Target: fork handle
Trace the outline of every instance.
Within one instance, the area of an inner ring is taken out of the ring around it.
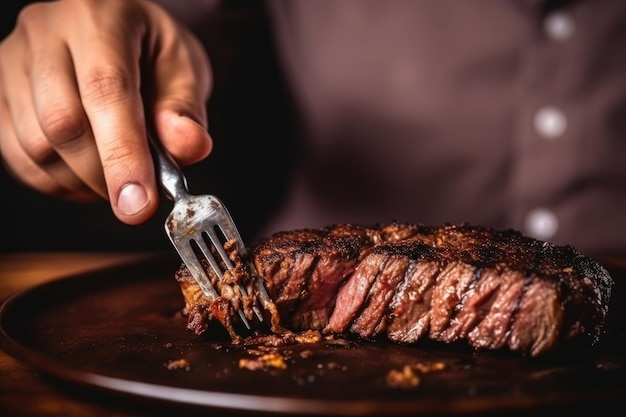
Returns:
[[[181,199],[189,194],[188,190],[187,181],[180,168],[173,159],[160,145],[148,131],[148,140],[155,162],[155,166],[161,187],[166,197],[175,202]]]

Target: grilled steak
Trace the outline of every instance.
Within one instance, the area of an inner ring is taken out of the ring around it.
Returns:
[[[563,346],[591,346],[598,340],[604,322],[613,281],[606,270],[596,262],[582,255],[570,246],[556,246],[527,237],[514,230],[497,230],[466,224],[432,227],[410,224],[392,223],[384,225],[370,226],[342,224],[324,228],[281,232],[267,238],[251,249],[252,261],[263,280],[279,314],[282,326],[293,331],[318,330],[329,335],[354,334],[367,339],[387,338],[396,343],[414,343],[423,338],[449,343],[464,342],[477,349],[506,349],[535,357]],[[185,297],[189,328],[199,334],[205,332],[211,319],[210,306],[213,302],[203,296],[182,265],[176,276]]]

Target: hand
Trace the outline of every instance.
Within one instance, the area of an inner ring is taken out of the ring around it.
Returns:
[[[158,207],[159,193],[146,135],[146,122],[151,126],[167,151],[183,166],[205,158],[211,151],[212,141],[207,131],[206,107],[212,80],[208,59],[198,40],[155,4],[142,0],[61,0],[27,6],[20,14],[15,29],[0,45],[0,153],[6,166],[18,180],[44,193],[84,201],[107,197],[117,218],[128,224],[139,224],[149,219]]]

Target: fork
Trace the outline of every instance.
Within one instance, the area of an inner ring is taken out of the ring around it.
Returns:
[[[207,298],[214,299],[220,296],[203,265],[201,255],[208,262],[218,280],[223,282],[226,271],[235,272],[235,267],[224,247],[225,242],[234,242],[239,258],[245,261],[249,272],[254,273],[254,267],[248,260],[248,253],[240,234],[231,216],[223,203],[214,195],[193,195],[189,193],[186,177],[170,155],[166,153],[152,135],[148,132],[148,139],[155,161],[155,166],[162,190],[166,197],[174,203],[174,207],[166,219],[165,229],[168,236],[183,262]],[[254,274],[254,285],[262,306],[266,307],[272,303],[260,278]],[[250,330],[250,323],[240,306],[237,311],[243,324]],[[257,305],[253,304],[253,311],[259,321],[263,322],[263,316]],[[248,296],[246,288],[238,282],[238,289],[243,298]],[[219,260],[214,256],[214,252],[218,254]]]

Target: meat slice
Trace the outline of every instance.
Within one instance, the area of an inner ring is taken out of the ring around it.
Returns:
[[[381,264],[388,257],[379,255],[371,255],[366,257],[358,266],[350,277],[340,290],[338,294],[333,313],[325,329],[326,333],[343,333],[351,324],[355,318],[361,317],[359,313],[368,296],[373,285],[381,271]]]
[[[533,354],[537,354],[554,346],[558,343],[560,330],[558,325],[563,322],[564,309],[559,300],[559,294],[553,283],[531,278],[527,288],[520,302],[510,327],[510,331],[507,342],[513,351],[527,351]],[[470,334],[469,341],[473,346],[480,347],[482,343],[489,342],[489,337],[476,340],[477,334]]]
[[[365,338],[371,338],[381,333],[386,330],[385,316],[390,302],[396,292],[398,284],[402,280],[410,262],[408,258],[402,257],[377,254],[372,254],[367,257],[373,259],[363,260],[371,264],[378,263],[380,270],[369,290],[366,301],[363,307],[357,317],[353,322],[350,331]]]
[[[354,334],[364,338],[386,337],[396,343],[415,343],[424,338],[447,343],[462,341],[476,349],[508,349],[526,355],[537,356],[564,346],[580,345],[589,346],[597,342],[605,319],[613,282],[605,268],[568,246],[556,246],[527,237],[514,230],[497,230],[468,224],[444,225],[437,227],[393,222],[374,226],[339,224],[323,228],[281,232],[269,237],[250,249],[253,262],[279,312],[282,325],[291,331],[318,330],[328,334]],[[176,275],[185,296],[189,327],[199,334],[207,331],[213,300],[207,300],[198,290],[182,265]]]
[[[438,275],[431,299],[430,337],[436,340],[441,339],[441,333],[448,327],[453,316],[460,302],[468,287],[476,275],[475,268],[471,265],[461,262],[449,262]]]
[[[476,327],[486,316],[489,312],[503,278],[503,274],[494,269],[480,269],[477,273],[477,280],[470,284],[463,296],[456,315],[450,322],[448,327],[440,334],[440,340],[453,341],[462,339],[467,337],[468,333]]]
[[[441,268],[439,264],[433,261],[417,262],[413,261],[405,276],[405,280],[398,289],[390,305],[388,317],[387,333],[390,340],[402,343],[414,343],[428,333],[430,326],[432,292]]]
[[[498,349],[505,346],[519,303],[522,298],[524,290],[524,278],[518,271],[506,271],[501,274],[499,282],[497,287],[493,293],[493,300],[487,313],[483,318],[467,336],[471,345],[478,348],[483,348]]]
[[[267,287],[268,293],[281,313],[283,324],[289,328],[296,329],[322,330],[327,324],[340,286],[354,271],[364,248],[371,246],[374,236],[370,236],[367,230],[357,226],[353,227],[347,225],[329,230],[305,230],[292,233],[279,233],[255,251],[254,262],[258,273],[263,277],[271,277],[272,281]]]

